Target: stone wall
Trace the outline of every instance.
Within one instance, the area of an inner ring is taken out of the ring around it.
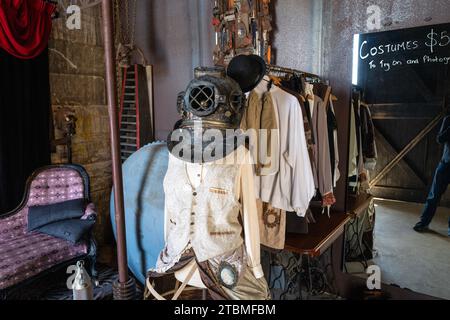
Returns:
[[[104,53],[101,26],[100,6],[96,6],[82,11],[82,19],[81,30],[69,30],[66,26],[66,18],[62,17],[54,21],[53,30],[49,44],[50,66],[50,78],[52,105],[54,113],[59,107],[69,107],[73,110],[77,119],[77,132],[73,142],[73,162],[85,166],[91,178],[91,193],[93,201],[97,207],[99,217],[95,232],[97,241],[102,245],[111,242],[112,236],[109,215],[109,202],[112,183],[111,160],[108,115],[105,87],[105,72]],[[56,152],[52,157],[53,164],[67,161],[65,147],[58,147]],[[56,137],[61,135],[56,129]]]

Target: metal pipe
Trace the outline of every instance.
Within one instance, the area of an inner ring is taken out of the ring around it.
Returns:
[[[267,70],[270,74],[271,71],[276,72],[281,72],[291,74],[296,74],[301,75],[306,77],[315,79],[320,80],[320,77],[317,75],[294,69],[284,67],[273,65],[267,64]]]
[[[126,240],[125,217],[124,212],[123,185],[120,146],[118,125],[117,106],[116,84],[115,71],[115,61],[113,33],[113,12],[111,0],[102,0],[102,9],[103,31],[105,52],[106,74],[106,81],[109,116],[112,159],[113,185],[114,193],[115,218],[117,235],[117,254],[119,274],[119,284],[126,284],[129,280],[127,261]]]

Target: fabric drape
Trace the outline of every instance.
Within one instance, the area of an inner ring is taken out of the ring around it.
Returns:
[[[47,46],[52,26],[52,22],[51,17],[56,8],[56,6],[43,0],[0,0],[0,47],[13,56],[20,59],[33,59],[42,53]]]
[[[18,59],[0,49],[0,214],[14,209],[19,203],[22,197],[26,180],[35,169],[50,163],[50,143],[49,135],[50,101],[48,51],[44,50],[41,55],[33,59],[27,60]]]

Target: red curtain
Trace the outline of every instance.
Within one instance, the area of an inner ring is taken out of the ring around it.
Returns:
[[[43,0],[0,0],[0,47],[10,54],[20,59],[32,59],[38,56],[47,47],[48,41],[52,26],[51,16],[55,10],[56,6]]]

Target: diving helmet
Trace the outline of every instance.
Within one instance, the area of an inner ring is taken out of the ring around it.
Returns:
[[[199,67],[194,70],[194,78],[189,84],[186,90],[178,95],[177,104],[177,109],[182,119],[177,122],[174,129],[168,137],[168,148],[173,155],[185,161],[199,163],[213,161],[223,158],[245,142],[240,127],[241,120],[245,110],[246,100],[245,93],[254,89],[264,76],[265,72],[265,63],[263,59],[256,55],[238,56],[231,61],[227,70],[223,67]]]

